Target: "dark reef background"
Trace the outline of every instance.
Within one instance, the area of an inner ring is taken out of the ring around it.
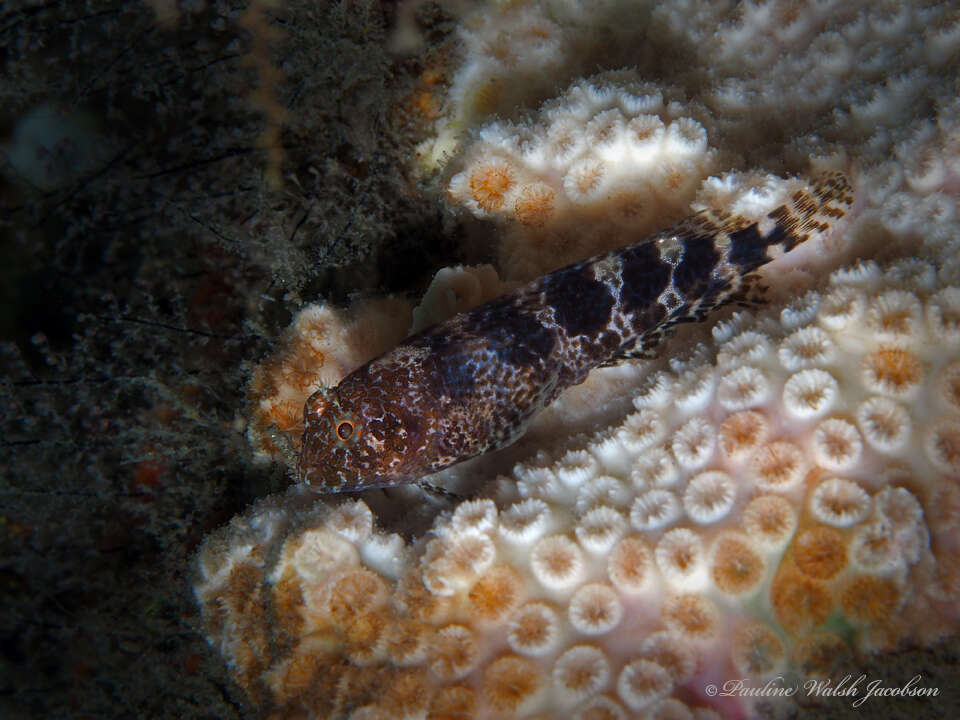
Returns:
[[[218,654],[199,636],[199,616],[191,594],[190,559],[201,539],[257,498],[287,485],[284,467],[255,464],[242,430],[243,391],[253,364],[263,358],[300,304],[323,297],[342,302],[357,293],[421,291],[437,268],[457,259],[435,199],[427,199],[407,173],[418,131],[415,108],[423,58],[394,58],[385,47],[396,6],[371,0],[336,2],[290,0],[274,10],[238,2],[107,0],[13,0],[0,7],[0,421],[0,718],[226,718],[246,716],[241,692],[231,685]],[[272,157],[261,146],[282,115],[282,183],[275,187],[266,178]],[[453,25],[430,9],[424,19],[439,38]]]
[[[256,464],[243,434],[244,388],[254,364],[264,357],[299,305],[323,297],[342,303],[357,293],[421,292],[436,269],[463,259],[458,227],[409,174],[411,155],[436,106],[453,20],[429,4],[417,11],[427,48],[417,56],[391,56],[388,39],[398,8],[394,0],[289,0],[278,7],[221,0],[9,0],[0,5],[0,508],[0,718],[237,718],[253,716],[216,652],[203,641],[191,590],[190,559],[201,539],[254,500],[289,484],[283,466]],[[916,672],[948,694],[956,674],[956,644],[879,661],[872,671],[902,682]],[[848,716],[937,717],[960,702],[953,694],[941,703],[901,701],[859,712],[838,704]],[[268,173],[279,166],[283,182],[270,183]]]

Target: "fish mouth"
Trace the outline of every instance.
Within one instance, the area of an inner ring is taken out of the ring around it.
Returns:
[[[315,467],[304,468],[302,465],[302,460],[298,460],[297,475],[299,482],[304,485],[318,488],[322,483],[322,478],[320,473]]]
[[[415,479],[404,475],[383,476],[376,474],[363,475],[355,471],[350,471],[332,466],[324,462],[306,462],[302,452],[298,462],[297,475],[301,484],[319,493],[348,493],[394,486],[412,482]]]
[[[300,453],[297,458],[296,474],[300,483],[320,490],[329,484],[327,479],[331,474],[329,470],[321,460],[321,452],[310,439],[310,433],[306,430],[302,440]]]
[[[318,492],[325,493],[334,493],[352,490],[351,483],[343,472],[334,471],[327,467],[322,467],[315,464],[304,467],[302,459],[298,465],[298,475],[300,483]]]
[[[330,493],[349,492],[365,488],[358,473],[349,471],[339,466],[334,465],[329,462],[330,458],[326,453],[326,449],[319,447],[305,437],[297,462],[296,474],[300,483],[320,493]]]

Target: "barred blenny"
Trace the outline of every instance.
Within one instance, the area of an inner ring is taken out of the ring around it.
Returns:
[[[507,294],[421,332],[345,377],[336,387],[322,388],[308,398],[299,467],[300,481],[322,492],[347,492],[408,483],[466,459],[513,443],[524,431],[529,421],[564,389],[583,381],[592,368],[648,353],[677,324],[698,321],[723,304],[759,300],[758,268],[805,241],[811,233],[824,231],[852,205],[852,192],[844,175],[833,173],[821,177],[810,190],[800,190],[758,222],[721,213],[701,212],[674,227],[617,250],[559,269]]]

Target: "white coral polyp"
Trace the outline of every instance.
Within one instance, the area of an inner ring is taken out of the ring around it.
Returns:
[[[749,366],[741,366],[723,375],[718,383],[717,392],[717,399],[723,408],[730,411],[735,411],[757,406],[765,402],[769,393],[769,384],[763,371],[755,367]]]
[[[835,346],[827,332],[817,327],[804,327],[794,332],[782,342],[778,351],[778,355],[781,365],[787,370],[792,372],[811,367],[827,365],[832,361],[835,355]]]
[[[633,710],[640,710],[645,708],[662,698],[667,696],[673,687],[673,681],[669,673],[664,667],[653,661],[644,659],[636,659],[624,666],[618,678],[617,685],[617,692],[621,699]]]
[[[610,145],[624,132],[625,118],[619,108],[612,108],[600,112],[587,122],[585,129],[590,145]]]
[[[587,551],[598,555],[608,552],[615,542],[624,535],[627,529],[627,523],[624,517],[617,509],[607,506],[599,506],[590,510],[580,519],[575,528],[575,532],[579,542]]]
[[[923,509],[916,497],[906,488],[888,486],[876,494],[873,499],[874,508],[879,516],[890,522],[895,531],[912,531],[921,524],[923,517]]]
[[[629,502],[631,495],[623,482],[611,476],[605,475],[597,475],[592,482],[580,488],[577,493],[574,507],[575,513],[583,515],[596,508],[602,507],[621,508]]]
[[[559,692],[561,702],[566,705],[573,705],[594,695],[606,686],[610,678],[610,663],[606,656],[598,647],[591,645],[576,645],[559,656],[554,666],[552,675],[554,686]]]
[[[863,447],[860,434],[853,424],[842,418],[829,418],[819,424],[813,434],[812,445],[816,462],[820,466],[833,471],[840,471],[847,470],[853,467],[860,461]]]
[[[845,286],[840,286],[829,291],[822,302],[818,321],[821,325],[829,330],[838,331],[853,325],[863,316],[866,304],[862,294],[856,288]]]
[[[627,712],[614,700],[604,695],[599,695],[589,699],[580,705],[572,716],[572,720],[592,720],[595,718],[603,718],[606,720],[627,720],[628,716]]]
[[[699,524],[707,524],[714,523],[725,517],[731,510],[736,497],[736,486],[732,478],[726,473],[719,471],[708,471],[697,475],[691,479],[684,493],[683,500],[683,507],[689,517]]]
[[[674,586],[685,589],[699,587],[705,580],[705,550],[702,538],[695,532],[686,528],[678,528],[666,532],[657,544],[655,551],[656,563],[665,579]]]
[[[848,527],[864,520],[870,512],[871,500],[866,491],[854,482],[840,478],[829,478],[818,485],[810,494],[808,506],[812,516],[820,522],[836,527]]]
[[[868,522],[857,527],[852,534],[850,545],[850,555],[855,564],[860,568],[870,573],[887,574],[904,566],[904,556],[897,540],[892,524],[883,518]]]
[[[358,564],[359,560],[358,552],[352,543],[328,530],[321,528],[305,533],[298,538],[292,558],[291,563],[301,577],[308,581],[318,581],[326,579],[329,575]]]
[[[371,534],[373,526],[373,516],[368,506],[362,501],[358,500],[344,503],[333,510],[328,521],[329,526],[351,542],[358,542],[366,538]]]
[[[941,290],[927,300],[925,313],[928,326],[932,335],[954,345],[960,344],[960,287],[949,287]]]
[[[622,441],[621,437],[625,438],[630,434],[624,432],[622,427],[619,431],[602,434],[589,444],[587,449],[597,460],[601,466],[609,470],[612,466],[620,470],[627,460],[626,443]]]
[[[960,422],[956,421],[946,420],[935,424],[927,431],[924,443],[924,448],[931,463],[939,470],[953,477],[960,477]]]
[[[663,423],[659,413],[645,407],[638,412],[630,415],[626,419],[622,427],[618,432],[617,437],[628,451],[635,454],[643,452],[662,440],[664,434]]]
[[[782,396],[784,408],[786,412],[798,419],[812,419],[826,414],[835,404],[839,391],[839,386],[835,378],[829,373],[821,369],[807,369],[796,373],[789,378],[784,387]]]
[[[620,622],[623,616],[623,606],[617,593],[610,587],[604,584],[596,583],[590,583],[578,588],[570,599],[568,616],[571,626],[583,635],[592,636],[602,635],[614,629]]]
[[[638,496],[631,507],[630,515],[631,523],[637,530],[653,530],[669,526],[681,517],[682,513],[680,501],[672,491],[664,489],[652,489]]]
[[[878,295],[871,300],[867,309],[866,317],[867,325],[876,332],[879,339],[886,340],[905,340],[918,337],[922,327],[922,306],[915,294],[902,290],[889,290]]]
[[[499,528],[500,535],[508,541],[519,544],[529,544],[538,539],[548,532],[552,525],[552,517],[550,509],[545,501],[535,498],[529,498],[512,505],[501,513]]]
[[[678,380],[676,392],[674,398],[674,404],[681,412],[692,413],[699,411],[706,407],[712,397],[714,388],[714,378],[711,368],[701,368],[683,373]]]
[[[716,430],[710,422],[700,417],[694,417],[688,421],[674,433],[671,442],[671,450],[678,465],[687,471],[691,471],[699,469],[706,465],[713,453],[716,441]]]
[[[721,367],[728,366],[737,366],[760,362],[769,355],[771,347],[771,340],[766,334],[750,330],[742,332],[723,343],[717,355],[717,365]]]
[[[664,140],[668,147],[668,151],[688,155],[699,155],[707,151],[707,133],[701,124],[691,118],[679,118],[668,126]]]
[[[472,585],[485,571],[491,567],[497,556],[496,546],[488,536],[471,532],[463,534],[447,534],[429,542],[421,562],[424,568],[424,578],[433,593],[442,596],[452,595],[455,591],[464,589]]]
[[[561,621],[555,610],[548,604],[541,602],[531,602],[519,608],[514,614],[507,626],[507,641],[513,650],[523,655],[534,657],[541,657],[553,651],[560,639]]]
[[[490,500],[474,500],[461,503],[455,511],[451,519],[451,526],[455,532],[463,533],[467,532],[488,533],[496,530],[498,521],[496,505]]]
[[[805,295],[790,303],[780,312],[780,321],[782,326],[787,329],[803,328],[816,318],[820,307],[821,295],[814,291],[810,291]]]
[[[574,164],[563,179],[563,189],[568,197],[572,202],[586,204],[596,201],[608,185],[607,180],[609,169],[606,163],[598,158],[587,158]]]
[[[640,648],[641,656],[652,660],[668,668],[674,681],[678,685],[688,682],[694,675],[697,669],[697,656],[694,643],[674,631],[657,631],[646,638]]]
[[[361,544],[360,551],[362,562],[371,569],[390,579],[397,579],[403,571],[408,561],[409,550],[403,538],[397,534],[386,535],[374,533]]]
[[[657,447],[646,452],[638,458],[631,470],[630,476],[634,487],[638,492],[654,488],[667,488],[674,487],[678,482],[680,474],[672,457],[664,447]]]
[[[875,260],[867,260],[858,260],[851,265],[835,270],[830,277],[830,284],[836,286],[846,286],[859,289],[874,289],[882,278],[883,272],[880,266]]]
[[[937,278],[937,269],[935,265],[918,258],[907,258],[896,261],[889,266],[885,272],[885,279],[891,283],[908,288],[913,291],[929,292],[936,286]]]
[[[647,114],[640,114],[630,120],[627,125],[627,136],[633,147],[634,152],[641,159],[655,151],[665,134],[666,128],[662,120],[657,115]]]
[[[912,423],[908,413],[903,407],[891,399],[882,397],[872,397],[861,404],[856,411],[857,423],[865,439],[872,447],[881,452],[888,453],[898,452],[905,448],[910,438],[912,430]]]
[[[531,552],[531,567],[535,579],[548,589],[558,591],[569,590],[576,586],[582,577],[585,570],[585,561],[582,552],[575,542],[563,535],[552,535],[537,541]]]
[[[634,396],[632,401],[634,406],[639,410],[655,410],[662,409],[670,403],[674,392],[675,380],[665,372],[659,371],[649,374],[642,382],[641,387]]]
[[[596,472],[598,465],[596,460],[587,450],[569,451],[561,460],[556,470],[557,477],[568,487],[576,487],[593,477]]]

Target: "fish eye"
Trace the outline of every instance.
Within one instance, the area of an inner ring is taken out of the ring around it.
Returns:
[[[348,420],[341,420],[336,427],[336,435],[342,440],[347,440],[352,434],[354,430],[354,426],[352,422]]]

